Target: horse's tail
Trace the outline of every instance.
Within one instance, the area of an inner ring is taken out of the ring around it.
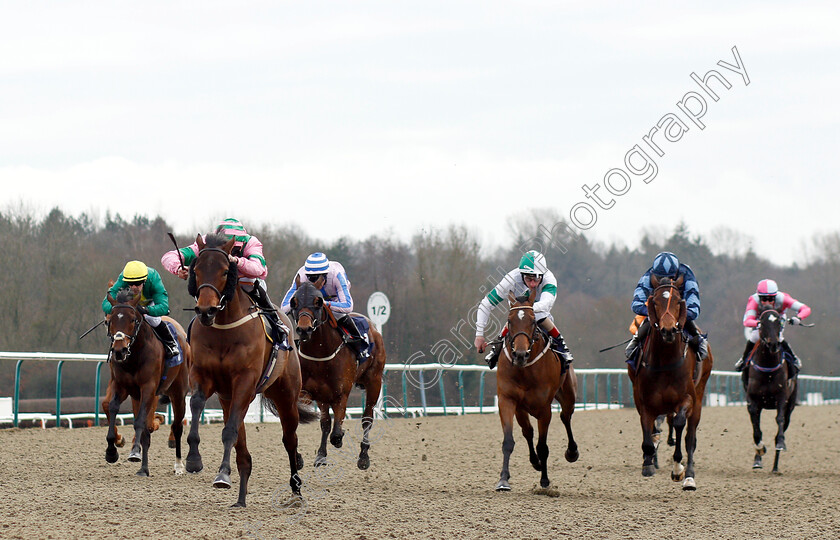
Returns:
[[[297,405],[299,416],[299,423],[304,424],[310,423],[320,418],[318,410],[312,405],[299,400]],[[273,414],[279,418],[280,414],[274,401],[263,393],[261,396],[261,404]]]

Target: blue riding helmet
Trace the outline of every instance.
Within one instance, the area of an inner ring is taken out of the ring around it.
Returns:
[[[678,258],[672,252],[660,252],[655,258],[650,272],[658,277],[674,277],[678,272],[680,265]]]

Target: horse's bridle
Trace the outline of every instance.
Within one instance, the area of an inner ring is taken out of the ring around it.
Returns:
[[[305,315],[309,317],[312,322],[311,325],[311,331],[313,332],[323,323],[323,319],[315,314],[318,312],[323,315],[324,306],[322,304],[321,308],[316,308],[302,307],[298,309],[293,309],[292,314],[295,324],[297,325],[301,315]],[[306,310],[306,312],[302,311]]]
[[[651,297],[655,296],[658,291],[663,288],[675,289],[678,293],[680,288],[672,283],[668,283],[657,286],[652,293]],[[669,313],[671,301],[673,296],[669,294],[667,298],[668,301],[665,309],[665,313]],[[678,333],[682,334],[682,326],[679,321],[677,316],[676,329]],[[658,332],[660,329],[659,322],[657,321],[652,323],[654,327]]]
[[[514,351],[514,341],[519,335],[523,335],[527,337],[529,341],[528,349],[525,351],[529,356],[533,346],[536,341],[536,335],[537,323],[535,318],[532,324],[532,328],[530,334],[524,331],[521,331],[514,334],[508,334],[508,347],[512,353]],[[510,308],[510,311],[529,309],[533,311],[533,306],[517,306]]]
[[[220,291],[213,285],[210,283],[203,283],[196,289],[194,298],[197,304],[199,294],[202,288],[209,288],[214,292],[215,292],[219,299],[219,303],[215,306],[219,311],[223,310],[230,299]],[[218,252],[224,256],[225,260],[229,262],[229,254],[220,248],[210,247],[206,247],[200,250],[195,260],[196,263],[201,256],[201,255],[208,252]],[[194,273],[194,267],[190,269]],[[229,269],[225,273],[226,276],[229,270]]]
[[[774,372],[781,368],[784,362],[782,353],[781,349],[774,354],[778,357],[778,364],[773,367],[769,367],[760,366],[750,359],[753,368],[764,373]],[[771,312],[776,314],[781,319],[779,312],[774,309],[769,309],[762,312],[759,318],[756,328],[759,332],[759,341],[765,345],[769,349],[770,345],[766,339],[760,336],[761,320],[765,313]],[[780,329],[780,338],[781,336],[781,327]]]
[[[125,348],[126,350],[126,357],[130,356],[130,349],[137,337],[141,327],[145,320],[142,314],[136,306],[129,304],[119,304],[112,307],[111,315],[113,318],[113,312],[118,308],[131,308],[139,317],[134,317],[134,330],[133,335],[129,336],[120,330],[111,336],[109,327],[108,335],[111,339],[111,343],[108,358],[109,363],[113,357],[113,349],[115,341],[125,340],[127,343]]]

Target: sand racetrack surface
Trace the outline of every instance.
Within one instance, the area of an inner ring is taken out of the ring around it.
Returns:
[[[127,462],[128,447],[120,449],[120,461],[110,466],[104,459],[106,428],[0,430],[0,538],[341,538],[364,539],[395,538],[838,538],[840,534],[840,406],[799,407],[794,412],[779,475],[771,474],[772,454],[765,455],[765,469],[752,471],[752,431],[745,407],[705,408],[698,436],[696,492],[686,492],[668,476],[671,451],[663,442],[659,452],[661,468],[653,478],[641,477],[640,429],[636,410],[578,411],[572,421],[582,457],[575,463],[565,462],[566,435],[556,414],[549,435],[549,474],[556,497],[532,493],[540,475],[528,463],[527,447],[518,429],[511,464],[511,493],[493,492],[501,467],[501,429],[497,415],[377,420],[369,471],[356,469],[359,420],[349,420],[343,449],[329,447],[331,466],[315,470],[312,465],[319,435],[318,423],[301,426],[299,433],[304,460],[304,507],[284,508],[289,495],[287,459],[282,449],[280,424],[247,425],[247,434],[254,465],[246,508],[229,508],[237,497],[238,475],[233,473],[234,490],[214,489],[211,485],[221,459],[221,424],[201,426],[204,472],[176,477],[173,473],[174,451],[166,446],[166,428],[152,435],[149,479],[134,476],[139,464]],[[770,446],[775,430],[771,411],[763,412],[764,441]]]

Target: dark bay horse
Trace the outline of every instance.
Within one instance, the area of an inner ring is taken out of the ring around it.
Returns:
[[[783,328],[783,318],[775,309],[767,308],[760,311],[758,321],[759,340],[749,357],[747,367],[743,372],[742,378],[747,399],[747,406],[752,424],[755,449],[753,468],[762,468],[762,457],[766,451],[760,427],[760,417],[763,409],[776,410],[777,433],[775,439],[775,448],[776,452],[772,472],[779,473],[778,466],[780,452],[786,450],[785,432],[789,425],[791,414],[796,404],[798,389],[798,375],[791,377],[788,370],[792,369],[785,360],[783,356],[781,333]]]
[[[172,403],[173,415],[172,431],[176,453],[174,472],[179,475],[186,472],[181,460],[181,437],[183,430],[182,420],[185,414],[185,398],[189,388],[188,372],[191,361],[191,353],[184,330],[174,319],[165,316],[162,323],[171,322],[177,332],[177,339],[183,355],[183,362],[168,369],[166,380],[161,383],[165,359],[165,348],[137,306],[141,296],[125,290],[119,292],[116,301],[109,293],[108,298],[113,307],[108,319],[108,333],[111,339],[109,359],[111,375],[106,397],[111,396],[107,406],[108,424],[106,461],[113,464],[119,459],[115,444],[117,440],[116,419],[121,404],[128,396],[132,397],[135,436],[133,446],[128,458],[132,462],[142,462],[136,475],[149,477],[148,458],[151,432],[158,428],[154,424],[159,392],[167,396]]]
[[[696,490],[694,463],[694,452],[696,448],[696,432],[701,418],[702,404],[706,383],[712,370],[713,358],[710,350],[705,360],[698,361],[695,351],[689,347],[682,330],[686,320],[686,305],[680,294],[683,278],[676,279],[651,277],[651,283],[654,290],[648,301],[649,320],[652,327],[639,358],[635,372],[628,364],[628,374],[633,385],[634,402],[639,413],[643,437],[642,447],[644,458],[642,474],[647,477],[655,475],[655,456],[656,448],[653,436],[655,419],[661,415],[666,415],[675,432],[675,447],[671,477],[676,482],[683,480],[683,490]],[[685,428],[686,466],[681,465],[682,451],[681,447],[683,430]]]
[[[355,383],[365,390],[365,404],[362,420],[363,437],[360,445],[361,449],[357,463],[359,469],[366,470],[370,464],[368,452],[370,445],[369,434],[373,424],[373,409],[379,398],[386,356],[382,335],[368,322],[370,328],[368,336],[374,347],[373,353],[368,359],[357,366],[356,353],[346,345],[333,313],[325,303],[321,291],[308,281],[302,282],[296,277],[297,290],[290,302],[292,316],[296,325],[296,332],[300,339],[299,352],[304,392],[317,402],[320,409],[320,422],[322,435],[315,462],[315,467],[326,464],[328,434],[331,444],[337,448],[341,447],[344,434],[342,427],[349,395]],[[334,418],[331,423],[330,407]]]
[[[497,370],[497,386],[499,413],[503,429],[503,465],[496,491],[510,491],[509,459],[515,445],[513,434],[513,418],[515,417],[528,444],[530,461],[533,467],[541,473],[540,484],[541,488],[548,488],[550,483],[547,473],[548,450],[547,435],[552,416],[551,405],[555,398],[562,406],[561,419],[566,429],[568,441],[565,457],[568,462],[575,462],[580,454],[572,433],[571,420],[575,405],[577,381],[573,366],[569,366],[567,372],[562,372],[562,361],[549,347],[550,342],[538,328],[533,307],[535,294],[530,294],[528,298],[515,298],[511,292],[508,297],[511,304],[508,316],[508,330]],[[534,430],[528,415],[536,417],[539,432],[536,450],[533,441]]]
[[[258,393],[262,393],[263,401],[280,419],[283,431],[283,444],[288,455],[290,470],[290,485],[294,496],[300,497],[301,481],[297,471],[303,466],[303,459],[297,450],[298,442],[296,431],[299,423],[312,421],[318,416],[299,401],[301,386],[300,366],[295,350],[278,350],[274,358],[263,318],[259,314],[259,309],[239,285],[237,266],[228,259],[236,239],[210,234],[204,240],[198,235],[199,252],[191,265],[188,284],[189,293],[196,299],[195,313],[199,324],[192,325],[190,338],[193,352],[193,362],[190,374],[192,390],[191,403],[192,421],[188,437],[189,451],[186,464],[187,472],[201,472],[203,465],[199,449],[199,427],[201,414],[209,397],[217,393],[221,402],[225,424],[222,433],[224,449],[223,459],[212,486],[219,488],[231,488],[231,451],[235,446],[237,467],[240,478],[238,501],[232,506],[246,507],[247,487],[252,468],[252,459],[247,447],[244,420],[250,404]],[[277,313],[285,325],[290,326],[288,319],[281,313]]]

